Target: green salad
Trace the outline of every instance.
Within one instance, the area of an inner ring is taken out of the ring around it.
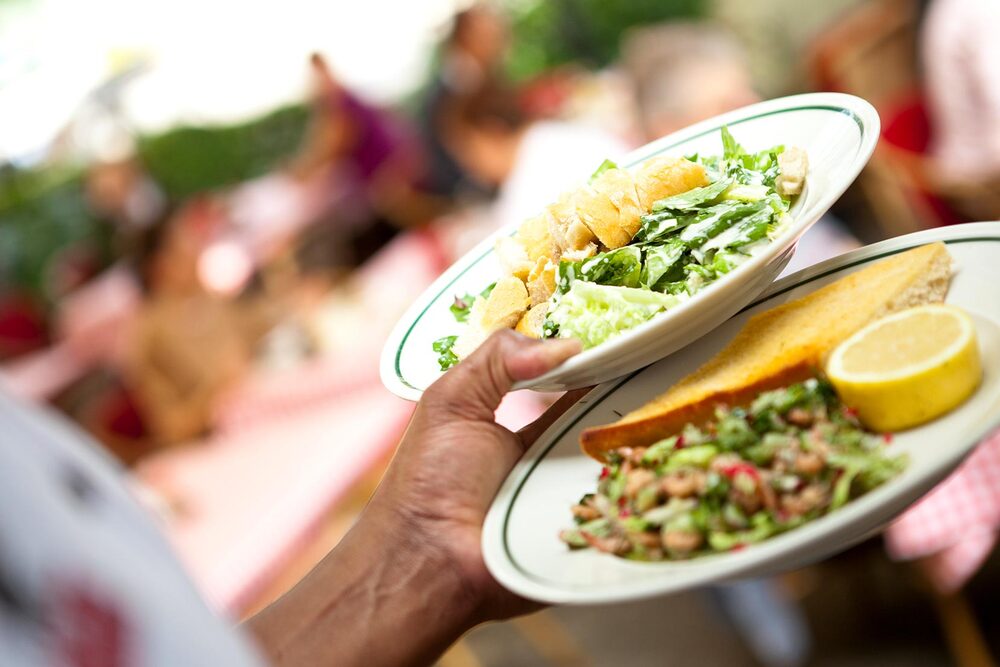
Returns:
[[[907,464],[903,456],[889,456],[884,449],[891,436],[865,432],[852,410],[841,405],[830,385],[823,380],[814,379],[762,394],[746,409],[718,408],[714,419],[702,428],[689,425],[681,433],[648,446],[615,450],[600,474],[596,492],[585,495],[572,510],[577,526],[562,532],[559,537],[573,549],[591,548],[630,559],[655,561],[683,559],[740,549],[823,516],[897,476]]]
[[[758,152],[747,152],[727,129],[721,128],[722,155],[690,155],[683,159],[702,166],[708,184],[653,201],[649,210],[638,209],[638,227],[627,244],[612,250],[601,244],[579,259],[572,251],[553,258],[555,284],[545,296],[545,309],[533,336],[578,338],[586,348],[594,347],[692,297],[763,249],[789,219],[788,211],[793,194],[800,192],[806,169],[804,151],[792,148],[789,155],[781,145]],[[433,343],[441,370],[449,368],[486,336],[475,332],[463,346],[461,336],[447,336]],[[457,296],[452,311],[457,321],[465,322],[477,295]],[[784,187],[783,161],[794,155],[800,172],[793,187]],[[510,322],[492,319],[486,329],[514,326],[523,311],[516,313]],[[606,160],[591,177],[592,184],[607,171],[620,169]],[[525,306],[535,307],[525,292]]]
[[[641,217],[641,226],[629,245],[579,261],[561,261],[558,268],[557,291],[552,299],[545,328],[545,336],[576,337],[588,349],[686,300],[752,256],[754,251],[766,245],[777,229],[788,220],[789,199],[778,194],[774,183],[779,174],[778,157],[785,149],[781,145],[756,153],[747,153],[725,126],[722,130],[723,155],[687,157],[705,167],[711,183],[656,202],[651,211]]]

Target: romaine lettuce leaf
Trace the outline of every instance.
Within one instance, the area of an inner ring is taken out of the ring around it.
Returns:
[[[686,250],[686,245],[677,238],[665,244],[648,246],[645,250],[645,260],[642,267],[640,281],[643,286],[655,290],[658,282],[676,266],[680,263]]]
[[[671,211],[665,211],[656,213],[640,216],[640,227],[632,239],[632,244],[646,244],[662,242],[694,222],[697,217],[693,214],[678,214]]]
[[[711,267],[692,262],[684,267],[686,278],[684,282],[684,289],[689,295],[693,295],[698,291],[712,282],[718,277],[716,271]]]
[[[613,169],[617,169],[618,165],[613,161],[609,159],[605,159],[591,175],[588,182],[593,182],[597,178],[606,171]]]
[[[724,250],[715,253],[709,266],[717,275],[723,275],[729,272],[750,258],[749,256],[735,251]]]
[[[467,294],[461,297],[455,295],[453,303],[448,308],[457,322],[466,322],[471,311],[472,306],[477,296],[471,294]]]
[[[682,231],[679,238],[693,248],[698,247],[725,230],[738,220],[757,212],[769,204],[765,199],[755,202],[724,201],[706,209],[697,216],[696,221]]]
[[[726,200],[734,200],[746,202],[753,202],[764,198],[772,191],[765,184],[753,185],[735,184],[728,188],[723,194],[722,198]]]
[[[723,148],[723,160],[731,160],[741,156],[746,155],[746,151],[736,140],[729,130],[727,125],[721,128],[721,137]]]
[[[479,295],[467,294],[463,296],[455,296],[454,301],[449,309],[456,321],[462,323],[466,322],[473,306],[477,298],[485,298],[489,296],[496,284],[496,281],[485,288]]]
[[[558,327],[560,336],[578,338],[585,348],[593,347],[649,319],[657,313],[676,305],[680,301],[676,296],[636,288],[602,285],[579,280],[572,282],[567,292],[556,297],[554,305],[548,316],[548,320]]]
[[[679,194],[653,202],[652,211],[657,212],[664,211],[689,212],[705,206],[719,198],[732,184],[732,179],[721,179],[702,187],[697,187]]]
[[[433,351],[438,353],[438,362],[439,366],[442,371],[447,370],[459,362],[458,357],[452,349],[457,339],[456,335],[441,337],[433,342],[432,347]]]
[[[780,172],[778,164],[778,155],[784,151],[784,146],[776,146],[774,148],[758,153],[755,168],[762,176],[761,180],[762,184],[773,189],[775,181]]]
[[[775,179],[778,175],[777,156],[784,151],[784,146],[780,145],[755,153],[748,153],[743,146],[738,143],[726,126],[721,131],[723,154],[721,158],[702,158],[701,162],[711,174],[730,178],[743,185],[765,185],[773,189]]]
[[[718,235],[704,243],[700,249],[704,254],[714,250],[722,250],[746,246],[766,236],[774,217],[774,212],[770,207],[764,206],[743,218]]]
[[[575,281],[581,280],[598,284],[631,287],[639,287],[642,267],[641,249],[636,246],[625,246],[618,249],[596,255],[588,259],[576,261],[561,261],[558,269],[557,288],[560,293],[565,293]]]

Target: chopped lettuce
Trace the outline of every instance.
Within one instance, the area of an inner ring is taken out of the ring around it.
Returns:
[[[547,319],[558,327],[560,336],[578,338],[586,348],[595,346],[650,319],[655,314],[676,305],[679,301],[677,297],[644,289],[596,284],[579,280],[572,282],[567,292],[558,296]]]
[[[706,444],[674,450],[667,460],[664,470],[668,471],[681,468],[692,467],[706,468],[714,457],[719,453],[719,448],[712,445]]]
[[[728,200],[734,200],[748,202],[754,202],[764,198],[770,193],[770,188],[763,184],[753,185],[736,184],[727,188],[721,198]]]
[[[688,191],[654,202],[652,208],[653,212],[668,211],[683,212],[692,211],[711,203],[718,199],[732,184],[731,179],[721,179],[705,186],[694,188]]]
[[[715,253],[708,267],[718,275],[723,275],[729,272],[750,258],[750,256],[737,251],[726,250]]]
[[[434,341],[432,345],[433,351],[439,354],[437,361],[442,372],[450,368],[459,362],[458,357],[453,350],[454,345],[457,339],[457,335],[451,335],[440,338]]]
[[[661,212],[640,216],[640,227],[632,239],[632,244],[652,245],[667,242],[680,231],[694,222],[697,217],[693,214],[679,214],[668,210]]]
[[[448,308],[457,322],[466,322],[471,311],[476,296],[471,294],[467,294],[461,297],[455,296],[453,304]]]
[[[645,260],[641,269],[640,282],[643,286],[653,290],[662,291],[656,288],[665,277],[669,278],[673,269],[681,265],[686,249],[685,243],[676,239],[664,244],[645,248]]]
[[[618,165],[613,161],[609,159],[605,159],[592,174],[589,179],[590,182],[592,182],[602,174],[606,171],[613,169],[617,169]]]
[[[713,179],[730,178],[738,184],[749,185],[762,185],[772,188],[779,171],[777,156],[784,151],[784,147],[780,145],[755,153],[748,153],[735,139],[726,126],[721,131],[723,147],[723,156],[703,156],[696,160],[704,166]]]
[[[723,148],[723,159],[728,161],[746,155],[745,149],[740,145],[732,134],[727,126],[723,126],[720,131]]]
[[[840,453],[830,455],[828,459],[830,463],[852,471],[856,474],[854,482],[866,490],[874,488],[899,474],[904,468],[906,464],[906,459],[902,457],[894,458],[885,458],[878,449],[873,452],[862,452]]]
[[[639,287],[642,270],[642,257],[640,248],[636,246],[627,246],[597,255],[587,259],[576,261],[561,260],[558,271],[557,287],[560,293],[566,293],[575,281],[584,281],[604,285],[631,287]]]
[[[577,261],[560,260],[557,268],[556,287],[542,330],[543,337],[579,337],[588,347],[641,322],[693,295],[750,258],[788,219],[789,201],[776,192],[773,184],[779,172],[778,157],[785,148],[777,146],[756,153],[748,152],[725,126],[721,131],[722,153],[715,155],[693,155],[686,158],[705,167],[709,184],[658,200],[639,218],[639,227],[628,245]],[[458,322],[468,323],[474,302],[488,295],[492,285],[479,295],[457,296],[449,309]],[[612,160],[604,160],[591,177],[592,181],[608,170],[619,167]],[[451,363],[449,346],[446,354],[438,350],[442,368]],[[580,314],[584,321],[571,323],[571,312]],[[591,305],[583,302],[584,297],[596,299]]]
[[[714,551],[728,551],[752,544],[758,543],[777,533],[781,532],[782,528],[766,513],[760,512],[752,516],[750,520],[752,527],[746,530],[737,532],[709,532],[708,537],[708,543]]]
[[[642,460],[645,463],[657,464],[661,463],[676,449],[679,439],[677,436],[670,436],[651,445],[644,454]]]
[[[473,305],[477,298],[485,298],[489,296],[496,284],[496,281],[485,288],[479,295],[467,294],[461,297],[456,296],[452,304],[449,309],[456,321],[463,323],[467,321]]]
[[[774,212],[765,202],[753,204],[743,204],[747,206],[756,204],[759,208],[736,224],[730,226],[703,244],[700,249],[703,253],[712,250],[723,250],[742,247],[766,237],[774,219]]]
[[[698,215],[696,222],[681,232],[680,239],[692,247],[698,247],[727,229],[738,220],[741,220],[761,210],[767,206],[766,201],[751,202],[727,201],[708,208]]]

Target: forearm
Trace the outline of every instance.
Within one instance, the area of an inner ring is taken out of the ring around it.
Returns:
[[[480,546],[483,520],[497,490],[536,432],[555,420],[555,414],[516,435],[495,423],[494,412],[515,382],[545,374],[581,349],[579,343],[571,340],[536,342],[509,331],[496,333],[474,353],[426,391],[380,487],[362,516],[340,545],[294,589],[247,624],[276,665],[420,665],[432,663],[444,649],[480,620],[507,618],[536,609],[536,605],[503,589],[487,571]]]
[[[300,584],[246,623],[275,665],[415,665],[432,663],[444,650],[474,624],[476,602],[457,570],[442,552],[422,542],[420,537],[403,530],[385,530],[385,526],[399,521],[390,511],[370,507],[352,531]]]

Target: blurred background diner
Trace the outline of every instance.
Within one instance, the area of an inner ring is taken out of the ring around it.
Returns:
[[[604,161],[699,120],[763,99],[807,91],[842,91],[866,97],[880,112],[883,134],[869,166],[829,214],[803,238],[787,272],[900,233],[1000,217],[1000,5],[994,0],[563,0],[306,2],[0,0],[0,383],[4,390],[51,406],[77,423],[128,468],[137,492],[155,513],[204,593],[224,614],[246,617],[293,585],[345,532],[377,482],[414,408],[380,386],[377,364],[383,341],[404,310],[445,268],[493,230],[528,216]],[[948,495],[931,498],[879,535],[829,561],[779,577],[625,605],[555,609],[475,630],[441,659],[444,666],[559,665],[995,665],[1000,649],[1000,564],[995,548],[1000,516],[1000,433],[946,483],[959,491],[972,483],[970,469],[993,465],[995,483],[979,496],[992,508],[983,519],[930,544],[920,539],[929,512],[947,511]],[[516,428],[537,416],[556,397],[517,391],[502,404],[497,419]]]

